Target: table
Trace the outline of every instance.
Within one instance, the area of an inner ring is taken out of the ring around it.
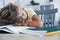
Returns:
[[[46,39],[49,40],[60,40],[60,34],[55,34],[57,35],[46,36]]]
[[[49,36],[39,37],[40,36],[35,36],[27,34],[0,34],[0,40],[60,40],[60,34],[53,35]]]

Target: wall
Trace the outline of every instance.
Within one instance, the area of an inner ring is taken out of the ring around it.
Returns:
[[[5,6],[10,2],[14,3],[15,2],[18,0],[0,0],[0,7],[1,9],[4,5]],[[5,4],[3,4],[3,1],[5,1]]]
[[[58,21],[60,17],[60,7],[59,3],[60,5],[60,0],[55,0],[51,3],[54,4],[55,8],[58,8],[58,13],[56,13],[55,24],[56,25],[58,25]]]
[[[40,5],[43,5],[48,4],[46,5],[50,4],[48,0],[33,0],[36,2],[40,3]],[[29,5],[31,0],[25,0],[27,1],[21,0],[20,1],[22,7],[26,7],[26,5]]]
[[[0,0],[0,8],[4,7],[3,6],[3,4],[2,0]]]

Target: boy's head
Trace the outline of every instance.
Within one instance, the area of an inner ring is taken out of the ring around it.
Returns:
[[[11,3],[10,4],[4,7],[0,10],[0,25],[12,24],[16,22],[16,18],[18,11],[17,13],[17,8],[19,8]]]

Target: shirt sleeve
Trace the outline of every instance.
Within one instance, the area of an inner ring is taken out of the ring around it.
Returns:
[[[26,12],[28,16],[28,19],[31,20],[33,15],[37,15],[34,11],[33,9],[29,8],[24,8],[24,9]]]

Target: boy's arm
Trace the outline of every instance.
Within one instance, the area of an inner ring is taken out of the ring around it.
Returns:
[[[38,16],[39,15],[33,15],[32,20],[33,21],[30,21],[26,22],[27,26],[34,27],[42,27],[42,23]]]

